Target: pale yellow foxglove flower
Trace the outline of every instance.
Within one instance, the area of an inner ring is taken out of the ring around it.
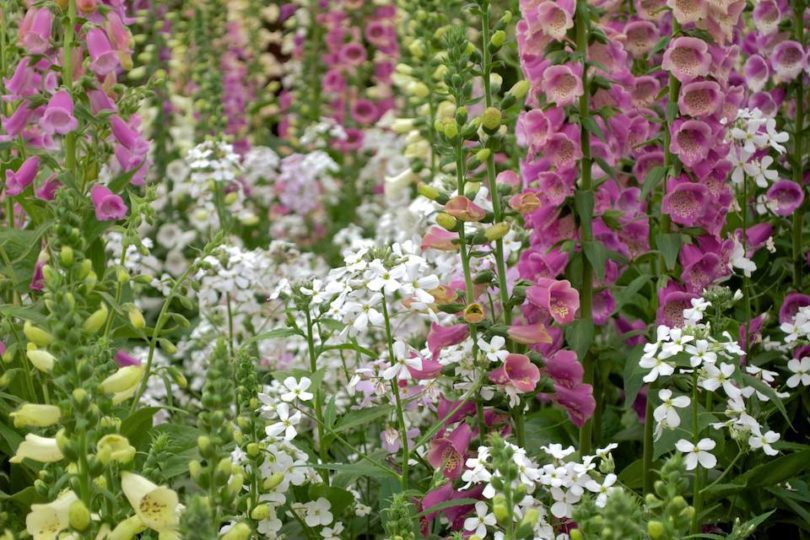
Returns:
[[[120,523],[106,536],[106,540],[130,540],[145,530],[146,526],[137,515],[128,518]]]
[[[114,461],[121,463],[128,463],[135,457],[136,450],[129,442],[127,438],[123,436],[115,434],[108,434],[101,438],[97,444],[98,456],[104,464]]]
[[[56,424],[61,419],[61,412],[59,407],[53,405],[33,404],[28,403],[21,406],[18,410],[13,412],[9,416],[14,420],[14,426],[18,428],[27,427],[47,427]]]
[[[23,459],[27,458],[40,463],[50,463],[59,461],[64,457],[58,446],[56,439],[43,437],[29,433],[18,447],[15,455],[9,461],[12,463],[20,463]]]
[[[126,366],[118,369],[114,374],[109,376],[101,382],[100,387],[103,392],[107,394],[117,394],[133,390],[139,384],[144,373],[144,368],[141,366]]]
[[[38,370],[47,373],[52,371],[55,361],[55,357],[47,351],[32,348],[27,351],[27,357]]]
[[[34,540],[54,540],[58,537],[59,533],[69,527],[69,512],[70,506],[79,499],[73,491],[65,491],[55,501],[45,504],[32,504],[30,513],[26,516],[26,530],[32,536]]]
[[[179,503],[177,493],[169,488],[157,485],[142,476],[129,472],[122,472],[121,483],[124,493],[136,513],[137,517],[149,528],[156,531],[171,533],[178,525]]]

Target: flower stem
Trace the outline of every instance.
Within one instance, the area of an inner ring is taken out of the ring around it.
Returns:
[[[407,432],[401,398],[398,383],[398,377],[394,377],[391,381],[392,390],[394,395],[403,453],[402,465],[401,484],[403,491],[408,489],[409,475],[409,465],[410,455]],[[393,347],[393,338],[392,334],[389,314],[387,306],[387,300],[383,296],[382,305],[389,359],[392,364],[397,361],[394,354]]]
[[[314,397],[314,408],[317,421],[318,451],[321,462],[328,463],[328,455],[326,446],[324,442],[322,400],[322,394],[320,390],[316,390]],[[317,371],[317,354],[315,347],[313,329],[313,324],[309,308],[305,310],[307,329],[307,348],[309,357],[310,371],[313,376]],[[329,475],[328,470],[322,468],[321,475],[325,484],[329,485]]]
[[[695,471],[693,489],[693,503],[694,512],[691,527],[692,534],[698,534],[700,526],[700,520],[699,516],[702,506],[702,501],[701,486],[703,482],[703,471],[699,464]],[[700,439],[700,432],[698,412],[699,402],[698,374],[696,369],[692,377],[693,388],[692,395],[691,412],[692,416],[693,444],[697,445]]]
[[[64,25],[63,59],[62,72],[62,82],[68,92],[72,92],[73,86],[73,53],[74,35],[77,15],[76,0],[68,0],[68,16],[65,20]],[[66,169],[72,173],[74,182],[78,182],[77,173],[76,142],[76,133],[75,130],[65,135],[64,143],[65,161]]]
[[[645,494],[652,493],[653,485],[653,474],[652,470],[654,445],[653,434],[653,406],[652,401],[654,382],[648,386],[645,410],[644,424],[643,455],[642,461],[643,467],[643,486]]]
[[[592,209],[593,205],[592,186],[592,162],[590,142],[590,133],[587,128],[590,118],[590,82],[588,76],[588,58],[589,22],[590,13],[587,0],[578,0],[576,10],[576,50],[583,64],[583,93],[579,101],[580,135],[582,158],[580,162],[580,180],[579,189],[588,202],[588,215],[580,216],[580,236],[582,251],[582,280],[580,294],[581,317],[592,324],[593,282],[593,267],[585,252],[585,246],[592,241]],[[588,420],[580,429],[579,449],[582,455],[589,454],[592,448],[592,421]],[[582,360],[584,370],[583,383],[593,385],[596,368],[592,354],[588,350]]]
[[[482,13],[482,73],[486,107],[491,107],[493,103],[492,91],[490,78],[492,67],[492,53],[490,49],[490,0],[484,0],[481,7]],[[506,267],[504,253],[503,239],[496,239],[495,244],[495,255],[500,298],[504,321],[508,326],[511,322],[511,310],[509,306],[509,293],[507,285]],[[492,201],[495,224],[503,221],[503,213],[500,195],[497,188],[494,155],[491,151],[486,160],[487,181]]]

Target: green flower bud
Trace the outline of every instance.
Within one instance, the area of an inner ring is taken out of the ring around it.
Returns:
[[[33,348],[29,348],[26,354],[31,363],[40,371],[47,373],[51,372],[55,362],[55,358],[53,355],[46,351]]]
[[[89,334],[93,334],[100,330],[105,323],[109,313],[106,305],[102,303],[99,309],[97,310],[87,318],[83,324],[83,331]]]
[[[428,86],[421,82],[414,81],[408,85],[408,93],[412,96],[423,99],[427,97],[430,93]]]
[[[488,160],[492,153],[491,150],[487,149],[488,148],[483,148],[477,152],[475,156],[478,161],[482,163]]]
[[[503,30],[497,30],[492,36],[490,40],[490,44],[494,49],[498,49],[504,45],[507,36]]]
[[[276,472],[264,480],[263,484],[263,488],[268,491],[272,491],[276,487],[284,480],[284,474],[280,472]]]
[[[240,522],[232,527],[222,536],[222,540],[246,540],[250,537],[251,533],[251,529],[246,523]]]
[[[68,514],[70,526],[78,531],[82,531],[86,529],[90,523],[91,517],[89,510],[81,500],[76,500],[70,505]]]
[[[485,237],[490,241],[495,241],[503,238],[510,230],[510,226],[508,222],[500,222],[493,225],[486,229],[485,233]]]
[[[659,521],[649,521],[647,529],[648,534],[652,540],[658,540],[664,538],[665,530],[663,524]]]
[[[512,96],[517,100],[523,99],[527,94],[530,88],[530,83],[526,80],[521,80],[514,84],[508,92],[508,94]]]
[[[270,509],[269,505],[265,504],[260,504],[253,509],[250,514],[250,517],[255,520],[260,521],[267,519],[270,515]]]
[[[68,268],[72,266],[74,262],[74,254],[73,249],[69,246],[63,246],[60,251],[60,261],[62,265]]]
[[[492,132],[496,131],[501,126],[502,114],[500,110],[494,107],[487,107],[483,113],[481,119],[481,123],[484,128],[489,131]]]
[[[45,347],[53,343],[55,339],[53,335],[38,327],[33,325],[30,321],[25,321],[23,331],[27,339],[39,347]]]
[[[445,213],[439,213],[436,218],[436,221],[438,225],[449,231],[453,231],[457,228],[458,223],[456,218]]]
[[[128,310],[128,317],[131,324],[134,328],[139,330],[145,328],[146,323],[142,313],[137,307],[133,306]]]
[[[442,124],[442,131],[447,138],[451,140],[455,139],[458,135],[459,130],[458,125],[455,121],[447,121]]]
[[[203,457],[207,457],[206,455],[210,450],[212,446],[211,441],[209,437],[205,435],[198,436],[197,442],[198,448],[200,452]]]
[[[78,275],[79,279],[84,279],[92,270],[92,263],[89,259],[85,259],[80,263]],[[152,279],[150,278],[150,284]]]
[[[508,522],[511,516],[505,496],[500,493],[495,495],[493,499],[493,512],[498,522],[499,523],[503,524]]]

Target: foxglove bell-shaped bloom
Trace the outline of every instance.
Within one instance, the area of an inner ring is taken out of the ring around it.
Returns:
[[[9,169],[6,170],[6,194],[9,196],[16,196],[23,192],[28,186],[32,184],[36,177],[39,169],[40,159],[38,156],[31,156],[24,161],[16,171]]]
[[[662,68],[671,73],[682,83],[688,82],[700,77],[708,75],[711,64],[711,59],[706,42],[700,39],[691,37],[680,37],[671,41],[663,56]]]
[[[686,84],[681,88],[678,103],[681,114],[696,117],[700,117],[709,116],[715,113],[721,105],[723,100],[722,90],[719,84],[713,81],[695,81]]]
[[[775,47],[771,55],[771,61],[775,74],[774,78],[776,82],[789,82],[796,78],[806,67],[806,53],[800,43],[791,40],[787,40],[780,43]]]
[[[24,100],[14,111],[9,117],[4,117],[2,120],[2,126],[4,131],[11,137],[15,137],[21,134],[31,117],[33,112],[28,102]]]
[[[63,90],[58,92],[51,97],[39,122],[39,124],[43,131],[49,134],[57,133],[63,135],[75,130],[79,125],[73,114],[74,105],[73,100],[69,93]]]
[[[700,120],[677,120],[673,125],[671,129],[670,151],[679,157],[683,164],[690,168],[696,165],[707,157],[712,147],[713,140],[711,127],[707,123]]]
[[[469,327],[465,324],[459,324],[445,327],[432,322],[427,339],[427,345],[429,350],[435,357],[443,348],[459,344],[467,338],[469,334]]]
[[[695,226],[701,218],[705,215],[708,202],[710,201],[710,194],[708,188],[702,184],[686,181],[678,183],[669,189],[662,202],[661,211],[670,216],[673,222],[689,227]]]
[[[473,222],[481,221],[486,215],[486,211],[465,196],[456,196],[449,200],[445,206],[445,212],[450,215],[462,221]]]
[[[762,90],[769,79],[770,71],[768,64],[762,56],[755,54],[748,57],[743,68],[743,72],[747,86],[754,92],[758,92]]]
[[[572,105],[584,93],[581,75],[578,71],[581,71],[581,64],[572,65],[568,64],[549,66],[543,73],[542,89],[547,99],[558,106],[562,107]]]
[[[802,205],[804,198],[804,190],[801,186],[789,180],[779,180],[772,185],[767,192],[767,196],[769,201],[769,206],[775,214],[785,217],[790,216]]]
[[[37,55],[45,53],[50,46],[50,40],[52,29],[53,15],[48,8],[30,8],[19,25],[19,36],[20,42],[29,54]]]
[[[555,40],[563,40],[568,30],[573,28],[574,0],[545,0],[535,7],[536,1],[522,0],[519,5],[532,33],[538,32]]]
[[[435,438],[432,442],[427,455],[427,461],[436,469],[441,469],[445,477],[451,480],[458,479],[463,471],[466,457],[473,434],[471,429],[467,423],[460,423],[449,435],[445,433],[443,436]]]
[[[30,66],[30,57],[24,57],[18,63],[13,74],[10,78],[4,80],[7,93],[5,99],[15,100],[33,95],[37,93],[36,83],[38,82],[39,77]]]
[[[62,531],[70,528],[70,508],[73,503],[79,501],[78,496],[72,491],[64,491],[53,501],[46,504],[32,504],[30,511],[26,517],[26,531],[36,540],[56,539]]]
[[[572,388],[581,383],[584,375],[584,370],[575,353],[569,350],[558,350],[545,361],[545,371],[553,380],[556,384]]]
[[[449,231],[437,226],[432,226],[425,234],[422,240],[421,249],[423,250],[431,248],[443,251],[454,251],[458,250],[458,233]]]
[[[564,325],[573,322],[576,312],[580,306],[580,300],[578,291],[572,287],[570,282],[566,280],[555,280],[543,278],[538,280],[538,284],[530,287],[526,290],[527,300],[533,305],[548,313],[558,324]]]
[[[25,438],[19,445],[14,456],[9,459],[9,463],[21,463],[25,458],[40,463],[51,463],[59,461],[64,458],[55,438],[48,438],[29,433],[25,437]]]
[[[111,192],[107,187],[100,185],[95,185],[91,190],[91,200],[94,206],[96,218],[100,221],[122,220],[127,214],[128,208],[121,197]]]
[[[628,22],[624,31],[625,36],[624,45],[626,50],[635,58],[640,58],[646,55],[655,45],[659,37],[659,33],[658,26],[649,21],[640,20]]]
[[[785,297],[779,311],[779,324],[792,323],[799,310],[804,307],[810,306],[810,295],[795,292],[791,292]]]
[[[513,324],[509,327],[507,332],[511,340],[517,343],[528,345],[545,344],[551,344],[553,340],[545,326],[539,322],[534,324],[524,325]]]
[[[508,355],[504,361],[503,365],[490,372],[488,376],[491,381],[497,384],[510,386],[515,389],[518,393],[526,393],[531,392],[535,389],[540,377],[539,368],[533,364],[527,356],[513,353]]]
[[[565,408],[571,422],[578,428],[582,427],[585,423],[594,413],[596,406],[596,402],[593,396],[593,389],[591,385],[587,384],[579,384],[572,388],[566,386],[555,384],[555,391],[554,398],[559,404]]]
[[[667,4],[672,10],[673,16],[679,24],[684,25],[697,22],[706,17],[708,11],[707,6],[707,0],[667,0]]]
[[[93,28],[87,32],[87,47],[91,59],[90,68],[96,75],[105,76],[113,72],[119,65],[119,56],[117,51],[113,49],[105,31],[99,28]]]
[[[752,13],[754,25],[760,33],[767,35],[777,30],[782,19],[782,13],[778,3],[774,0],[759,0],[755,5]]]
[[[176,492],[166,487],[156,485],[147,479],[131,472],[125,471],[121,473],[121,487],[125,495],[136,514],[147,527],[155,531],[161,532],[165,531],[170,532],[177,526],[179,519],[179,501]]]

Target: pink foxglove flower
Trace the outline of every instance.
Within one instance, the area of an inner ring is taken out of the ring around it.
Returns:
[[[117,51],[113,49],[106,33],[101,28],[93,28],[87,32],[87,47],[91,59],[90,68],[93,72],[100,76],[104,76],[114,71],[119,65],[119,56]]]
[[[681,181],[669,186],[667,193],[662,202],[661,208],[663,212],[671,217],[672,221],[678,224],[690,227],[695,226],[701,218],[705,215],[710,196],[708,188],[702,184],[686,181]]]
[[[576,355],[573,351],[565,350],[559,350],[545,360],[545,372],[553,379],[556,384],[573,388],[582,382],[584,370]]]
[[[96,218],[100,221],[111,221],[123,219],[127,215],[128,209],[126,205],[121,197],[113,193],[105,186],[98,184],[91,189],[91,200],[94,206]]]
[[[422,240],[421,249],[425,250],[430,248],[445,251],[454,251],[458,250],[458,233],[449,231],[437,226],[432,226],[425,234]]]
[[[568,0],[544,1],[533,7],[536,2],[521,0],[521,9],[532,33],[539,32],[555,40],[563,40],[568,30],[573,28],[574,0]]]
[[[658,26],[649,21],[629,21],[624,30],[625,38],[624,42],[625,48],[634,58],[641,58],[651,51],[659,38],[659,31]]]
[[[52,29],[53,15],[48,8],[30,8],[19,25],[19,38],[21,43],[28,53],[36,55],[45,53],[50,46],[50,40]]]
[[[709,152],[712,148],[712,144],[713,140],[711,127],[705,122],[700,120],[676,120],[671,129],[670,151],[681,159],[684,165],[691,168],[707,157]]]
[[[765,59],[757,53],[748,57],[743,67],[743,72],[747,86],[754,92],[760,92],[768,81],[770,74],[770,69]]]
[[[526,290],[526,297],[531,304],[548,313],[560,325],[570,324],[574,320],[576,313],[580,306],[580,300],[578,291],[572,287],[570,282],[566,280],[555,280],[543,278],[538,280],[538,284],[530,287]]]
[[[583,93],[583,84],[581,76],[581,64],[572,65],[568,64],[550,66],[544,71],[543,76],[542,89],[547,99],[558,106],[569,106],[576,102]]]
[[[535,389],[540,377],[540,372],[538,367],[534,365],[526,355],[512,353],[508,355],[504,361],[503,365],[490,372],[488,376],[491,381],[497,384],[510,386],[515,389],[518,393],[526,393],[531,392]]]
[[[432,322],[427,339],[428,350],[436,357],[443,348],[459,344],[467,338],[469,334],[469,327],[465,324],[459,324],[445,327]]]
[[[16,196],[23,192],[28,186],[32,184],[36,177],[39,170],[40,158],[37,156],[31,156],[24,161],[16,171],[9,169],[6,170],[6,194],[9,196]]]
[[[801,186],[789,180],[779,180],[772,185],[767,192],[770,207],[774,213],[780,216],[791,216],[802,204],[804,200],[804,190]]]
[[[75,130],[78,126],[78,122],[73,113],[74,104],[72,98],[68,92],[63,90],[58,92],[51,97],[39,122],[40,127],[48,134],[52,134],[57,133],[63,135]]]
[[[461,423],[448,435],[447,433],[434,439],[427,454],[427,461],[437,470],[441,469],[445,477],[451,480],[457,479],[461,476],[469,447],[473,435],[472,430],[466,423]]]
[[[593,390],[591,385],[587,384],[579,384],[572,388],[563,385],[555,384],[555,393],[554,398],[559,404],[565,408],[571,422],[577,427],[582,427],[585,423],[594,413],[596,406],[596,402],[593,396]]]
[[[667,0],[667,4],[672,10],[673,15],[677,22],[683,25],[697,22],[706,17],[708,12],[707,0]]]
[[[796,78],[806,68],[806,53],[799,42],[788,40],[780,43],[775,47],[771,55],[771,63],[775,73],[774,78],[776,82],[789,82]]]
[[[481,221],[486,215],[486,211],[465,196],[456,196],[449,200],[445,206],[445,212],[450,215],[462,221],[473,222]]]
[[[528,345],[545,344],[551,344],[553,340],[545,326],[539,322],[534,324],[525,325],[513,324],[508,329],[508,334],[511,340],[517,343]]]
[[[681,82],[688,82],[696,78],[708,75],[711,63],[711,59],[706,42],[700,39],[691,37],[680,37],[671,41],[663,56],[662,68],[670,72]]]
[[[754,24],[758,31],[763,34],[769,34],[777,30],[782,19],[782,13],[778,3],[774,0],[759,0],[754,7],[752,15]]]
[[[723,95],[722,90],[719,84],[713,81],[695,81],[686,84],[681,88],[678,103],[681,114],[696,117],[710,116],[718,110],[723,101]]]

